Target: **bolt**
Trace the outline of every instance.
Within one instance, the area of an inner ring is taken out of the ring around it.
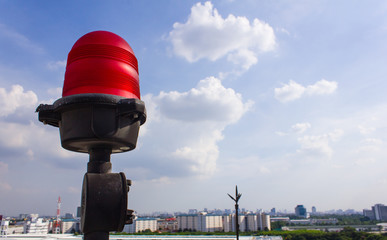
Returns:
[[[126,181],[127,187],[127,192],[129,192],[130,191],[130,187],[132,183],[131,180],[127,179]]]
[[[134,212],[133,210],[127,209],[126,219],[125,224],[132,224],[134,219],[135,219],[135,215],[133,214]]]

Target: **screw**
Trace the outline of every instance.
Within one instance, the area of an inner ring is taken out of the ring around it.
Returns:
[[[127,179],[126,181],[127,187],[127,192],[131,191],[130,190],[130,187],[132,184],[131,180]]]
[[[135,219],[135,215],[133,214],[134,212],[133,210],[127,209],[127,212],[125,224],[132,224],[134,219]]]

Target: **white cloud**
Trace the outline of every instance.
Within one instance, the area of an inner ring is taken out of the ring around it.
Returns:
[[[374,164],[376,162],[375,159],[371,158],[362,158],[355,161],[356,166],[357,165],[362,166],[368,166]]]
[[[257,56],[256,58],[255,53],[247,49],[242,49],[234,53],[230,53],[227,58],[230,61],[234,63],[234,64],[241,65],[244,70],[248,70],[251,66],[257,63],[258,61]]]
[[[66,158],[74,155],[71,152],[64,150],[60,147],[60,139],[58,133],[54,133],[52,126],[37,125],[31,121],[29,124],[16,123],[12,123],[0,121],[0,147],[3,147],[7,149],[17,149],[20,153],[23,152],[31,159],[36,159],[37,153],[41,154],[43,152],[52,156]]]
[[[307,122],[303,122],[305,123],[298,123],[292,126],[291,128],[293,132],[300,133],[300,134],[305,132],[307,129],[311,128],[311,124]]]
[[[229,88],[225,88],[219,79],[213,77],[209,77],[199,82],[196,87],[186,92],[161,92],[158,96],[146,95],[143,98],[147,105],[148,119],[150,120],[145,124],[146,134],[140,137],[141,146],[139,152],[146,155],[148,163],[145,165],[131,166],[147,176],[154,178],[159,178],[165,176],[173,177],[183,175],[192,175],[207,176],[214,173],[219,152],[218,142],[224,138],[222,133],[225,127],[236,122],[248,111],[253,102],[243,102],[240,94]],[[142,147],[147,149],[142,151]]]
[[[290,130],[286,132],[278,131],[274,132],[279,136],[286,136],[292,133],[301,134],[303,133],[310,128],[311,128],[311,124],[307,122],[302,122],[304,123],[297,123],[291,126]]]
[[[63,60],[61,61],[52,61],[47,63],[47,65],[48,69],[52,70],[56,70],[60,69],[64,70],[66,66],[67,60]]]
[[[358,125],[358,128],[361,134],[366,135],[371,133],[375,131],[376,129],[373,127],[367,127],[362,125]]]
[[[284,84],[283,87],[274,89],[275,97],[278,100],[282,102],[288,102],[299,98],[303,95],[305,91],[305,87],[304,87],[301,85],[290,79],[289,84]]]
[[[233,158],[229,159],[221,165],[219,171],[223,178],[229,178],[237,173],[243,173],[239,177],[250,179],[260,175],[261,176],[267,176],[272,174],[272,170],[276,171],[278,170],[277,166],[275,162],[265,162],[265,160],[260,158],[256,156],[250,156],[248,157],[235,159]]]
[[[306,135],[302,137],[298,138],[298,141],[301,145],[301,149],[297,151],[308,155],[326,157],[330,158],[332,156],[333,152],[332,147],[331,149],[330,143],[333,142],[338,141],[343,134],[343,132],[341,129],[337,129],[332,132],[327,134],[319,135]]]
[[[201,144],[189,146],[185,146],[177,149],[173,152],[173,156],[184,161],[194,163],[189,165],[189,170],[193,173],[206,176],[211,174],[215,171],[216,167],[216,161],[218,157],[219,153],[218,146],[215,144],[219,141],[223,139],[223,136],[216,136],[212,135],[214,136],[209,136],[208,140],[208,144]]]
[[[330,140],[334,141],[338,141],[342,136],[344,132],[344,131],[340,129],[336,129],[332,132],[327,134],[327,136],[328,136]]]
[[[275,132],[277,135],[282,137],[283,136],[287,136],[288,134],[289,133],[278,131]]]
[[[25,92],[22,86],[18,85],[13,85],[11,90],[8,93],[5,88],[0,88],[0,117],[4,116],[3,117],[13,113],[19,108],[26,108],[36,106],[38,98],[34,92],[30,91]]]
[[[313,96],[316,95],[327,95],[331,94],[335,92],[338,86],[337,82],[332,81],[328,81],[323,79],[310,86],[305,87],[299,84],[292,80],[290,80],[288,84],[283,84],[282,88],[274,88],[274,94],[276,99],[282,102],[287,102],[295,100],[300,98],[305,95]]]
[[[0,36],[10,40],[10,43],[15,44],[31,52],[34,52],[40,54],[44,52],[44,50],[39,46],[30,41],[27,37],[19,33],[3,24],[0,23]]]
[[[45,126],[37,122],[38,115],[34,114],[38,101],[37,95],[31,91],[24,91],[23,87],[19,85],[14,85],[8,93],[4,88],[0,88],[0,106],[3,110],[0,114],[0,148],[4,156],[3,159],[4,162],[21,160],[22,161],[38,161],[36,162],[49,161],[55,165],[64,165],[69,166],[71,161],[67,161],[69,157],[74,157],[75,153],[67,151],[61,148],[58,130],[50,126]],[[66,158],[66,162],[60,160]],[[31,117],[35,118],[33,121]]]
[[[60,87],[56,87],[58,88],[51,88],[47,90],[47,92],[50,96],[52,98],[46,101],[42,102],[44,104],[51,104],[57,100],[58,99],[62,97],[62,88]]]
[[[276,28],[276,31],[280,33],[287,34],[285,35],[290,35],[290,32],[284,28]]]
[[[312,85],[307,86],[306,90],[306,94],[311,95],[328,95],[333,93],[337,89],[338,83],[333,81],[328,81],[324,79],[321,80]]]
[[[233,123],[239,120],[242,115],[251,108],[252,102],[243,103],[241,95],[230,88],[225,88],[222,84],[220,80],[214,77],[208,77],[198,83],[197,87],[182,93],[174,91],[168,93],[162,92],[160,94],[156,99],[159,104],[160,112],[162,114],[167,118],[191,122],[215,121],[218,122]]]
[[[379,145],[383,144],[383,140],[375,138],[368,138],[363,141],[369,144],[372,144]]]
[[[208,1],[203,4],[198,3],[191,8],[191,13],[186,23],[174,23],[173,30],[169,33],[169,37],[172,43],[174,53],[190,62],[194,62],[200,59],[207,59],[214,61],[226,56],[229,61],[242,66],[246,70],[257,62],[257,54],[260,52],[266,52],[274,50],[276,45],[274,30],[270,25],[258,19],[254,19],[252,23],[245,17],[235,16],[231,14],[224,18],[214,8],[212,3]]]
[[[383,140],[375,138],[367,138],[362,141],[362,145],[358,147],[356,151],[357,153],[361,153],[364,152],[364,154],[370,154],[375,153],[381,150],[383,146]]]

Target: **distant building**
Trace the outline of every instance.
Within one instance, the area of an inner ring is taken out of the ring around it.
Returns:
[[[270,215],[266,214],[262,212],[259,212],[255,214],[252,213],[244,215],[244,214],[238,216],[239,218],[239,228],[240,232],[250,231],[271,230]],[[233,214],[229,215],[223,216],[224,230],[224,232],[234,232],[236,231],[235,226],[235,214]]]
[[[48,233],[49,225],[49,221],[46,221],[42,218],[38,218],[39,215],[37,214],[30,214],[30,216],[28,220],[24,222],[24,233],[26,234],[30,233],[37,234],[46,234]]]
[[[203,213],[195,214],[185,214],[177,216],[177,219],[178,229],[184,231],[195,231],[210,232],[223,231],[223,217],[222,215],[212,214],[208,214],[205,212],[201,212]]]
[[[223,231],[226,232],[232,232],[232,216],[233,216],[230,212],[230,214],[223,215],[222,219],[223,221]]]
[[[258,227],[257,220],[257,215],[255,214],[247,214],[246,217],[246,231],[257,231]]]
[[[223,215],[201,213],[203,214],[199,214],[199,228],[198,230],[202,232],[219,232],[223,230],[223,220],[222,216]]]
[[[373,211],[375,216],[375,220],[382,221],[386,221],[387,219],[387,206],[385,206],[382,204],[376,204],[372,207],[372,211]]]
[[[274,208],[272,208],[270,212],[271,217],[272,216],[276,216],[276,209]]]
[[[377,226],[380,226],[381,229],[379,230],[383,231],[387,231],[387,223],[378,223]]]
[[[19,214],[19,219],[27,219],[29,216],[29,214]]]
[[[5,219],[1,214],[0,216],[0,238],[6,238],[8,234],[8,232],[9,220]]]
[[[157,222],[157,228],[159,231],[166,232],[174,232],[178,231],[178,226],[176,218],[168,218],[164,219],[158,219]]]
[[[363,215],[371,219],[372,220],[383,221],[387,221],[387,206],[386,206],[382,204],[374,204],[376,205],[372,206],[372,210],[364,209],[363,210]]]
[[[222,216],[223,222],[223,228],[224,232],[235,232],[236,230],[235,219],[235,215],[234,213],[232,214],[224,215]],[[244,232],[246,228],[245,220],[245,216],[238,215],[239,221],[239,230],[242,231],[242,228]]]
[[[239,216],[238,214],[239,224],[239,231],[241,232],[245,232],[246,230],[247,224],[247,220],[246,215],[244,215],[240,214]],[[232,226],[231,230],[232,232],[236,232],[236,231],[235,214],[232,214],[231,217],[231,226]]]
[[[374,210],[364,209],[363,210],[363,216],[367,217],[371,220],[375,220],[375,215],[373,211]]]
[[[225,214],[223,215],[211,213],[202,212],[198,214],[182,214],[177,216],[177,221],[178,229],[182,231],[190,231],[213,232],[218,232],[222,231],[227,232],[235,232],[236,230],[235,214]],[[255,214],[251,213],[247,214],[238,214],[239,222],[239,231],[242,232],[250,231],[267,230],[271,230],[270,219],[270,215],[261,212]]]
[[[77,213],[76,217],[79,218],[81,217],[81,207],[77,207]]]
[[[189,209],[188,214],[197,214],[198,213],[197,209]]]
[[[297,205],[295,208],[295,214],[298,218],[299,217],[307,218],[307,213],[306,208],[302,205]]]
[[[271,230],[271,224],[270,215],[268,215],[264,213],[258,213],[257,216],[257,230]]]
[[[311,224],[327,224],[334,225],[338,223],[338,220],[335,218],[331,218],[327,219],[311,219]]]
[[[291,224],[298,225],[311,225],[311,220],[309,219],[292,219],[288,222]]]
[[[214,214],[221,215],[224,213],[223,211],[219,209],[215,209],[213,212]]]
[[[80,221],[75,219],[62,219],[60,223],[60,229],[61,233],[71,233],[80,232]]]
[[[64,218],[69,219],[74,219],[74,217],[75,217],[73,213],[65,213],[65,214]]]
[[[122,231],[129,233],[134,233],[141,232],[146,230],[150,230],[152,232],[157,231],[157,219],[155,218],[138,218],[134,220],[132,224],[128,224],[124,226],[124,230]]]
[[[272,222],[289,222],[290,220],[290,218],[288,217],[273,217],[269,220]]]
[[[198,214],[182,214],[177,216],[178,229],[182,231],[194,231],[199,229],[199,218]]]
[[[315,205],[314,207],[313,205],[311,209],[313,214],[316,214],[317,212]]]

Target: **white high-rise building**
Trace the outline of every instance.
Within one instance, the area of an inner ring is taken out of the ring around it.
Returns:
[[[387,206],[385,206],[382,204],[375,204],[372,208],[373,214],[374,212],[375,220],[382,221],[386,221],[387,219]]]
[[[257,231],[258,227],[257,226],[257,215],[255,214],[250,214],[246,215],[246,231]]]
[[[223,226],[224,232],[231,232],[232,230],[232,214],[227,214],[229,215],[224,215],[222,216],[223,222]]]
[[[247,220],[246,215],[239,215],[238,213],[239,227],[239,231],[241,232],[245,232],[246,230],[246,228],[247,224],[246,226]],[[232,225],[231,231],[234,232],[236,231],[235,216],[235,214],[231,214],[231,227]]]
[[[1,215],[0,216],[0,238],[6,237],[8,234],[8,232],[9,220],[3,219]]]
[[[261,211],[256,214],[249,214],[245,216],[246,220],[246,231],[258,231],[265,230],[265,229],[269,230],[271,229],[270,220],[270,215],[266,214]]]
[[[199,214],[189,214],[181,215],[177,216],[178,229],[183,230],[181,231],[189,230],[194,231],[211,232],[222,231],[223,229],[223,219],[221,215],[212,214],[208,214],[205,212],[203,212]]]
[[[372,220],[375,220],[375,215],[373,211],[374,210],[364,209],[363,210],[363,216],[367,217]]]
[[[221,215],[211,214],[201,213],[199,216],[199,227],[198,231],[205,232],[219,232],[223,230],[223,219]]]
[[[30,217],[30,219],[24,223],[24,233],[39,234],[46,234],[48,233],[49,225],[49,221],[43,221],[43,219],[42,218],[38,218],[38,214],[31,214]]]
[[[134,220],[132,224],[128,224],[124,226],[124,230],[122,231],[129,233],[134,233],[141,232],[146,230],[150,230],[152,232],[157,231],[157,219],[155,218],[138,218]]]
[[[199,215],[197,214],[185,214],[177,216],[178,228],[179,230],[183,231],[187,230],[190,231],[199,229]]]
[[[182,231],[186,230],[190,231],[213,232],[219,231],[230,232],[236,232],[235,214],[222,215],[212,214],[208,214],[203,212],[199,214],[186,214],[177,216],[178,229]],[[255,214],[242,214],[238,215],[239,221],[239,231],[241,232],[263,230],[267,229],[269,230],[271,229],[270,220],[270,216],[262,212]]]
[[[266,230],[271,230],[270,215],[268,215],[264,213],[258,213],[257,216],[257,230],[263,230],[268,229]]]

